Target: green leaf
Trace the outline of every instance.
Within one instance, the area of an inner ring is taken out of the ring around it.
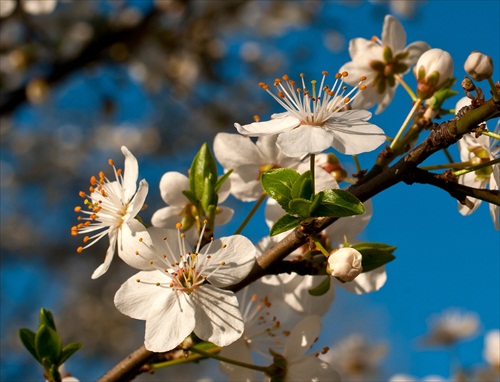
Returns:
[[[35,338],[36,334],[32,331],[29,329],[23,328],[18,331],[20,332],[19,333],[20,339],[24,346],[32,355],[38,362],[40,362],[40,358],[38,356],[35,346]]]
[[[224,183],[229,177],[233,171],[232,169],[220,177],[217,181],[214,189],[217,194]]]
[[[368,272],[388,263],[396,258],[393,254],[397,247],[381,243],[362,242],[351,245],[351,247],[357,250],[361,253],[362,257],[362,262],[363,272]]]
[[[273,226],[270,231],[270,236],[273,236],[283,232],[285,232],[298,226],[302,220],[301,218],[293,216],[287,214],[278,219]]]
[[[49,371],[50,377],[49,381],[58,381],[56,382],[62,381],[62,379],[60,373],[58,369],[59,366],[55,364],[52,364],[50,367]]]
[[[82,344],[75,342],[74,342],[65,346],[62,350],[61,356],[59,360],[59,364],[63,364],[66,360],[83,346]]]
[[[198,206],[199,202],[194,193],[190,190],[186,190],[182,191],[183,195],[189,200],[189,202],[195,206]]]
[[[211,175],[205,178],[203,193],[201,200],[201,205],[205,213],[210,220],[214,216],[210,216],[210,211],[214,211],[218,203],[218,197],[214,190],[212,183]]]
[[[44,324],[41,324],[36,334],[35,339],[35,347],[37,354],[39,358],[44,365],[47,362],[51,364],[58,364],[60,357],[62,349],[62,344],[59,336],[56,331],[52,328]]]
[[[196,196],[196,200],[201,200],[204,193],[205,183],[205,179],[210,179],[210,184],[213,188],[217,180],[217,172],[216,163],[206,143],[204,143],[194,158],[191,166],[189,175],[190,189]]]
[[[305,199],[294,198],[296,199],[292,199],[289,203],[289,209],[292,214],[295,214],[305,218],[309,217],[312,210],[313,204],[314,203],[310,201]]]
[[[327,276],[319,285],[313,288],[308,290],[308,294],[315,296],[321,296],[325,294],[329,291],[331,283],[331,277]]]
[[[285,211],[289,212],[288,204],[292,198],[291,192],[294,184],[300,176],[298,172],[294,170],[286,168],[280,168],[278,169],[271,170],[261,175],[261,181],[263,188],[269,196],[276,200]]]
[[[344,217],[363,214],[365,210],[363,203],[352,194],[344,190],[331,189],[323,191],[317,194],[323,194],[321,202],[314,210],[310,217]]]
[[[44,325],[45,325],[51,328],[56,331],[57,330],[56,328],[54,319],[52,313],[48,310],[41,308],[39,316],[39,322],[40,320],[39,326]]]
[[[312,180],[310,171],[306,171],[297,179],[293,185],[291,192],[291,196],[293,199],[298,198],[309,200],[313,197],[313,191]]]

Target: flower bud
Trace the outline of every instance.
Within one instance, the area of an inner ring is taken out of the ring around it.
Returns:
[[[362,271],[362,256],[360,252],[353,248],[345,247],[332,252],[328,258],[327,271],[333,276],[347,282],[353,281]]]
[[[424,52],[420,57],[414,69],[414,73],[417,79],[417,96],[421,99],[428,99],[443,85],[453,76],[454,65],[452,57],[448,52],[435,48]]]
[[[470,54],[464,64],[464,69],[473,79],[477,81],[481,81],[488,78],[492,76],[493,72],[493,63],[491,57],[488,56],[479,52],[475,51]]]

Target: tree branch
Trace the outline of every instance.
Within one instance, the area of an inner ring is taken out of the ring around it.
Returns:
[[[47,76],[43,79],[50,85],[55,84],[74,72],[99,59],[105,52],[110,47],[119,42],[126,42],[128,46],[133,46],[144,34],[152,22],[159,14],[158,10],[153,10],[143,17],[139,23],[131,27],[127,27],[119,30],[109,30],[101,34],[95,39],[89,42],[81,51],[77,57],[64,61],[55,61],[50,64],[51,69]],[[10,114],[19,106],[27,101],[27,94],[26,90],[29,83],[29,79],[19,88],[3,94],[0,103],[0,116]]]

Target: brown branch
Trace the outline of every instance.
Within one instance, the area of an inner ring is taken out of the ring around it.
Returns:
[[[398,183],[410,179],[412,173],[419,175],[421,170],[416,167],[434,153],[456,143],[464,134],[473,130],[479,122],[490,118],[500,113],[500,105],[490,100],[478,108],[466,112],[464,119],[469,122],[462,122],[463,115],[456,117],[450,121],[441,123],[436,129],[432,130],[428,137],[419,145],[410,151],[393,166],[384,170],[374,172],[372,176],[348,188],[348,190],[363,202]],[[247,277],[239,283],[228,288],[236,292],[262,277],[267,273],[272,272],[273,267],[296,249],[305,243],[311,235],[319,233],[325,228],[335,222],[337,218],[327,217],[325,218],[307,219],[276,245],[265,252],[257,259],[253,269]],[[117,373],[112,373],[114,369],[138,370],[150,359],[151,353],[142,346],[123,361],[99,380],[108,382],[121,380]]]
[[[410,185],[414,183],[433,185],[448,192],[449,194],[460,202],[464,202],[467,196],[482,200],[496,205],[500,205],[500,193],[498,190],[480,189],[470,187],[457,183],[455,178],[447,176],[447,173],[443,174],[436,174],[423,170],[419,168],[415,168],[413,172],[404,176],[404,182]]]
[[[52,85],[62,80],[71,74],[83,68],[89,64],[101,58],[108,48],[120,42],[125,43],[131,47],[137,43],[137,40],[141,39],[152,22],[159,15],[158,11],[154,10],[143,17],[140,23],[133,26],[117,30],[110,30],[100,35],[88,43],[81,51],[78,56],[68,60],[62,61],[55,61],[50,64],[51,70],[43,79],[47,84]],[[0,101],[0,116],[7,115],[13,112],[19,106],[28,100],[26,91],[29,80],[22,86],[9,92],[4,93]]]

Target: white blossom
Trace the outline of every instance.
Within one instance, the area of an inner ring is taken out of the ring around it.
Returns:
[[[453,77],[454,65],[452,56],[448,52],[438,48],[434,48],[423,53],[418,60],[414,68],[414,73],[418,82],[417,89],[417,97],[421,99],[425,99],[429,98],[446,83],[449,79]]]
[[[423,343],[429,345],[442,345],[447,346],[452,345],[457,342],[471,337],[477,334],[480,324],[479,318],[475,313],[465,312],[455,309],[449,309],[441,314],[432,316],[430,320],[430,325],[429,332],[423,339]]]
[[[127,280],[116,293],[114,301],[119,311],[133,318],[146,321],[145,346],[149,351],[164,352],[175,348],[193,331],[200,338],[220,346],[228,346],[243,335],[244,325],[236,295],[231,291],[222,288],[235,284],[247,276],[253,266],[255,259],[255,247],[247,238],[237,235],[214,240],[201,249],[199,241],[194,253],[185,241],[183,234],[175,230],[150,227],[145,234],[137,239],[144,247],[136,252],[138,257],[153,256],[148,259],[155,269],[151,271],[141,271]]]
[[[352,86],[360,76],[366,76],[366,89],[357,96],[352,105],[356,109],[367,109],[377,104],[376,114],[382,113],[393,99],[398,84],[396,77],[405,75],[424,52],[430,48],[427,43],[420,41],[412,43],[405,47],[406,41],[406,33],[401,23],[394,16],[386,15],[384,21],[381,40],[375,39],[369,40],[362,38],[352,39],[349,44],[349,53],[352,60],[341,67],[339,71],[346,71],[351,74],[344,81]]]
[[[278,135],[276,144],[285,155],[291,157],[301,157],[307,154],[319,153],[330,147],[344,154],[358,154],[374,150],[385,142],[386,137],[382,129],[377,126],[367,122],[371,117],[371,113],[365,110],[345,110],[346,105],[353,101],[364,87],[362,84],[363,78],[357,78],[358,86],[354,88],[345,95],[344,79],[348,76],[347,72],[336,74],[335,81],[331,86],[325,85],[327,73],[323,71],[323,78],[317,90],[315,86],[316,82],[312,81],[312,90],[308,89],[302,74],[301,88],[297,88],[295,82],[286,75],[282,79],[276,79],[274,85],[277,89],[277,95],[271,92],[268,85],[261,83],[261,87],[267,91],[286,111],[282,113],[271,115],[272,120],[242,125],[235,123],[236,128],[240,134],[253,137],[268,135]]]
[[[492,58],[480,52],[474,51],[468,57],[464,64],[464,69],[473,79],[477,81],[481,81],[488,78],[492,76],[493,72],[493,63]]]
[[[360,252],[353,248],[344,247],[332,252],[328,258],[327,266],[327,270],[333,277],[337,277],[346,282],[352,282],[362,271],[362,256]]]
[[[114,163],[110,158],[109,163],[113,168],[116,180],[110,181],[101,170],[98,180],[94,175],[90,180],[90,194],[81,191],[80,195],[84,200],[84,207],[76,206],[75,211],[84,214],[78,218],[80,223],[71,229],[73,237],[79,234],[87,235],[83,238],[85,245],[78,248],[78,253],[94,244],[103,237],[108,236],[110,244],[106,253],[104,262],[93,272],[92,279],[98,278],[108,270],[117,248],[120,257],[130,265],[141,269],[148,268],[147,264],[131,255],[125,243],[139,231],[144,230],[144,226],[134,218],[142,208],[148,191],[148,184],[145,180],[141,180],[137,189],[138,169],[138,164],[136,159],[126,147],[122,146],[121,150],[125,158],[123,175],[120,169],[115,168]],[[86,234],[99,231],[91,236]]]

